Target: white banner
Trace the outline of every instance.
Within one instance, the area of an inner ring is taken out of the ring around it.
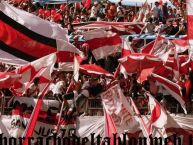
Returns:
[[[128,130],[131,130],[137,126],[138,126],[138,122],[133,118],[134,113],[130,104],[122,92],[121,88],[120,88],[119,84],[117,84],[109,89],[105,92],[101,94],[101,98],[102,98],[103,105],[108,115],[109,114],[111,116],[114,122],[118,133],[121,134]]]

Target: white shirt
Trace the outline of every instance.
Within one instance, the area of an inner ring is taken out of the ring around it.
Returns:
[[[92,17],[96,17],[97,15],[97,10],[96,6],[92,6],[91,11],[91,16],[90,14],[91,19]]]
[[[154,7],[153,10],[153,14],[155,18],[159,18],[159,11],[160,11],[159,7]]]
[[[63,81],[58,81],[53,87],[52,85],[52,90],[53,94],[62,94],[63,92],[62,93],[62,89],[65,85],[65,82]]]

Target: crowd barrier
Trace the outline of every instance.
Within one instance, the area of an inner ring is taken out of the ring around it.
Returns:
[[[105,115],[103,113],[103,109],[102,102],[100,98],[89,98],[86,104],[86,112],[85,110],[86,115],[91,116],[101,116]],[[12,107],[13,107],[10,100],[12,99],[12,96],[5,96],[0,98],[0,109],[1,115],[7,115],[11,114]],[[176,106],[170,105],[172,106],[167,106],[167,110],[171,113],[178,114],[178,113],[182,113],[182,110],[181,110],[179,105],[174,105]],[[147,105],[142,107],[140,107],[137,103],[136,101],[136,106],[137,106],[141,114],[146,115],[150,112],[148,112],[148,107]],[[189,112],[189,114],[193,114],[193,102],[191,108],[191,112]]]

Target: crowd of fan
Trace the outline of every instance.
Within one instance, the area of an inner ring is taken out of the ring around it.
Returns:
[[[75,23],[81,23],[91,21],[98,21],[121,22],[147,22],[146,27],[143,28],[148,30],[145,31],[149,33],[159,32],[164,33],[168,35],[176,35],[174,36],[182,35],[186,33],[186,24],[185,11],[186,7],[182,0],[179,3],[177,7],[170,7],[167,3],[161,4],[158,2],[154,2],[156,3],[150,5],[146,3],[141,7],[136,7],[126,6],[122,5],[121,1],[117,4],[104,0],[99,2],[95,2],[88,8],[83,7],[82,3],[68,4],[46,4],[42,6],[38,3],[32,2],[28,0],[8,0],[9,3],[19,8],[34,14],[46,20],[54,22],[59,24],[63,27],[68,28],[70,34],[75,31],[72,24]]]
[[[116,4],[104,1],[96,2],[88,9],[76,4],[49,5],[41,6],[37,3],[33,3],[29,1],[19,0],[9,0],[9,3],[17,7],[27,11],[42,18],[43,19],[57,23],[64,27],[68,27],[69,34],[77,35],[73,27],[72,23],[78,23],[92,21],[102,21],[125,22],[138,22],[140,21],[147,22],[141,33],[160,33],[168,35],[173,35],[177,36],[186,34],[186,22],[183,9],[184,7],[182,0],[181,7],[173,8],[164,3],[161,10],[160,5],[157,1],[152,8],[148,5],[141,8],[123,6],[120,2]],[[52,84],[46,96],[47,99],[56,99],[61,102],[64,100],[71,100],[77,93],[76,100],[77,106],[75,107],[71,101],[66,104],[70,104],[66,114],[73,114],[76,108],[79,113],[85,112],[84,107],[88,97],[96,98],[103,91],[113,84],[119,82],[122,89],[126,97],[132,97],[139,108],[142,108],[143,114],[148,114],[147,110],[143,110],[143,108],[147,108],[147,104],[148,100],[144,94],[145,90],[150,92],[154,96],[171,112],[175,112],[171,108],[175,108],[180,105],[171,97],[163,87],[157,85],[149,76],[147,80],[142,83],[138,83],[139,74],[136,73],[126,78],[120,74],[117,78],[117,80],[112,81],[112,80],[103,76],[97,77],[84,75],[80,75],[79,82],[75,83],[73,90],[77,90],[75,92],[67,93],[66,92],[72,80],[73,72],[66,72],[56,69],[52,75]],[[82,63],[95,63],[100,65],[108,71],[113,73],[118,65],[117,59],[121,57],[119,53],[109,56],[103,60],[97,61],[94,58],[92,54],[89,50],[88,44],[79,42],[77,36],[74,36],[73,43],[77,48],[84,52],[86,59]],[[39,92],[39,80],[37,77],[26,92],[22,95],[32,97],[37,96]],[[193,85],[193,79],[192,72],[189,73],[191,74],[181,75],[179,83],[183,89],[184,87],[184,82],[189,81]],[[192,104],[191,105],[192,99],[193,89],[192,88],[186,98],[188,112],[191,112]],[[2,64],[0,66],[0,72],[11,71],[15,67]],[[145,14],[143,19],[140,14],[143,9],[150,9]],[[7,89],[4,93],[10,93]],[[182,110],[177,111],[181,112]]]

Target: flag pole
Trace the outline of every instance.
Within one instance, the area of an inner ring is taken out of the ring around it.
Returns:
[[[55,127],[55,132],[56,136],[59,130],[59,126],[61,121],[64,105],[68,102],[64,99],[62,103],[59,116],[56,128]],[[72,83],[73,82],[71,82],[66,92],[67,93],[68,93],[70,86],[71,88]],[[54,145],[54,140],[52,144],[53,145]]]
[[[50,85],[50,81],[44,88],[41,94],[39,95],[38,100],[34,108],[28,124],[25,131],[23,135],[25,139],[26,140],[24,140],[22,145],[27,145],[29,144],[28,140],[30,136],[31,137],[33,134],[36,124],[38,117],[43,101],[43,99]]]
[[[56,129],[55,133],[56,135],[59,130],[59,126],[61,121],[63,110],[65,104],[68,104],[68,102],[64,99],[62,103],[62,106],[61,107],[59,116],[56,128]],[[69,85],[69,86],[66,91],[66,94],[69,93],[71,86],[72,88],[73,82],[72,80],[70,84]],[[76,80],[74,79],[75,75],[78,75],[75,73],[79,73],[74,71],[76,70],[74,70],[73,80],[76,82],[77,81],[78,83],[78,80]],[[76,60],[75,52],[74,55],[74,68],[76,67],[75,64],[75,60],[76,62],[75,58]],[[54,141],[53,144],[54,145]]]
[[[147,128],[145,123],[142,117],[141,116],[140,112],[139,111],[132,98],[130,96],[132,106],[134,107],[134,111],[139,119],[140,125],[142,125],[142,126],[144,130],[144,133],[142,130],[143,135],[145,132],[145,135],[147,139],[147,145],[150,145],[149,133],[148,128]]]

